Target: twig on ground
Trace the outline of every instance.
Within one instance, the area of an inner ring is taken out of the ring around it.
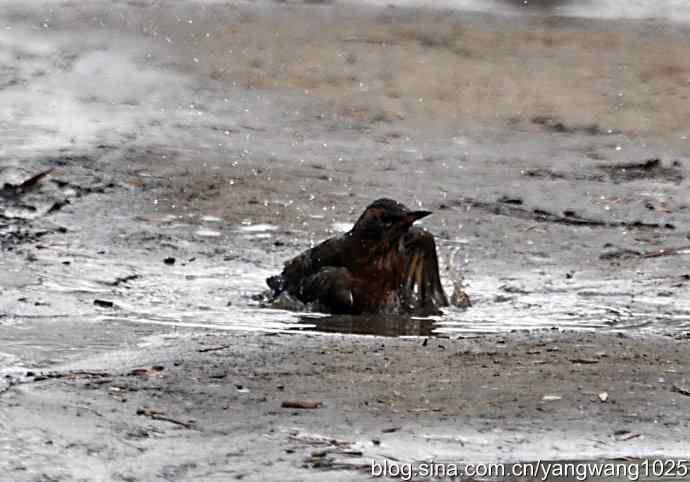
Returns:
[[[154,420],[164,421],[178,425],[188,429],[194,429],[194,422],[184,422],[167,416],[163,413],[155,410],[139,408],[136,413],[141,416],[146,416]]]

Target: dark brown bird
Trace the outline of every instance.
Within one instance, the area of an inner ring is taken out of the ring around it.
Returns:
[[[368,206],[349,232],[327,240],[287,262],[281,274],[267,279],[274,298],[286,293],[304,303],[314,303],[319,311],[348,314],[375,313],[404,313],[427,314],[438,313],[440,307],[449,305],[440,280],[435,242],[431,233],[413,226],[414,222],[432,213],[425,211],[414,211],[391,199],[379,199]]]

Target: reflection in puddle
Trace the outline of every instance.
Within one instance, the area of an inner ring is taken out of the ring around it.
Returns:
[[[320,332],[333,333],[345,333],[361,335],[396,336],[432,336],[434,331],[434,318],[413,318],[398,316],[370,315],[358,316],[339,315],[335,316],[318,316],[304,315],[299,317],[299,325],[293,329],[307,329]]]

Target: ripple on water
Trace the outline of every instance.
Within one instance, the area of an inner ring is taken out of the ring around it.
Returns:
[[[690,298],[679,296],[656,296],[657,289],[647,296],[645,286],[625,280],[592,280],[580,282],[550,278],[548,282],[531,272],[512,274],[510,280],[492,277],[472,276],[468,292],[474,304],[469,310],[445,308],[443,316],[426,318],[369,316],[339,317],[262,308],[252,298],[266,289],[265,279],[279,271],[275,260],[265,266],[243,261],[218,262],[213,259],[198,259],[193,263],[179,263],[173,267],[165,265],[156,258],[125,266],[116,259],[84,258],[66,265],[55,263],[45,270],[41,290],[43,298],[50,292],[53,323],[67,324],[78,319],[90,323],[101,321],[110,329],[115,322],[183,327],[194,329],[329,332],[397,336],[462,336],[553,328],[584,330],[637,330],[661,332],[684,332],[690,330]],[[31,306],[34,312],[10,313],[4,320],[16,318],[28,322],[47,315],[38,307]],[[253,235],[271,233],[276,226],[258,224],[235,228]],[[93,303],[94,298],[103,298],[115,303],[113,308],[96,307]],[[68,318],[58,318],[54,311],[59,308],[72,315]],[[114,280],[125,278],[133,273],[138,276],[131,281],[114,284]]]

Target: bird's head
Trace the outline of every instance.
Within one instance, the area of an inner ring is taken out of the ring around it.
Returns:
[[[364,240],[373,241],[394,241],[407,232],[414,222],[431,214],[429,211],[414,211],[409,209],[404,205],[396,201],[389,199],[383,198],[375,201],[367,207],[354,226],[351,231],[352,235]]]

